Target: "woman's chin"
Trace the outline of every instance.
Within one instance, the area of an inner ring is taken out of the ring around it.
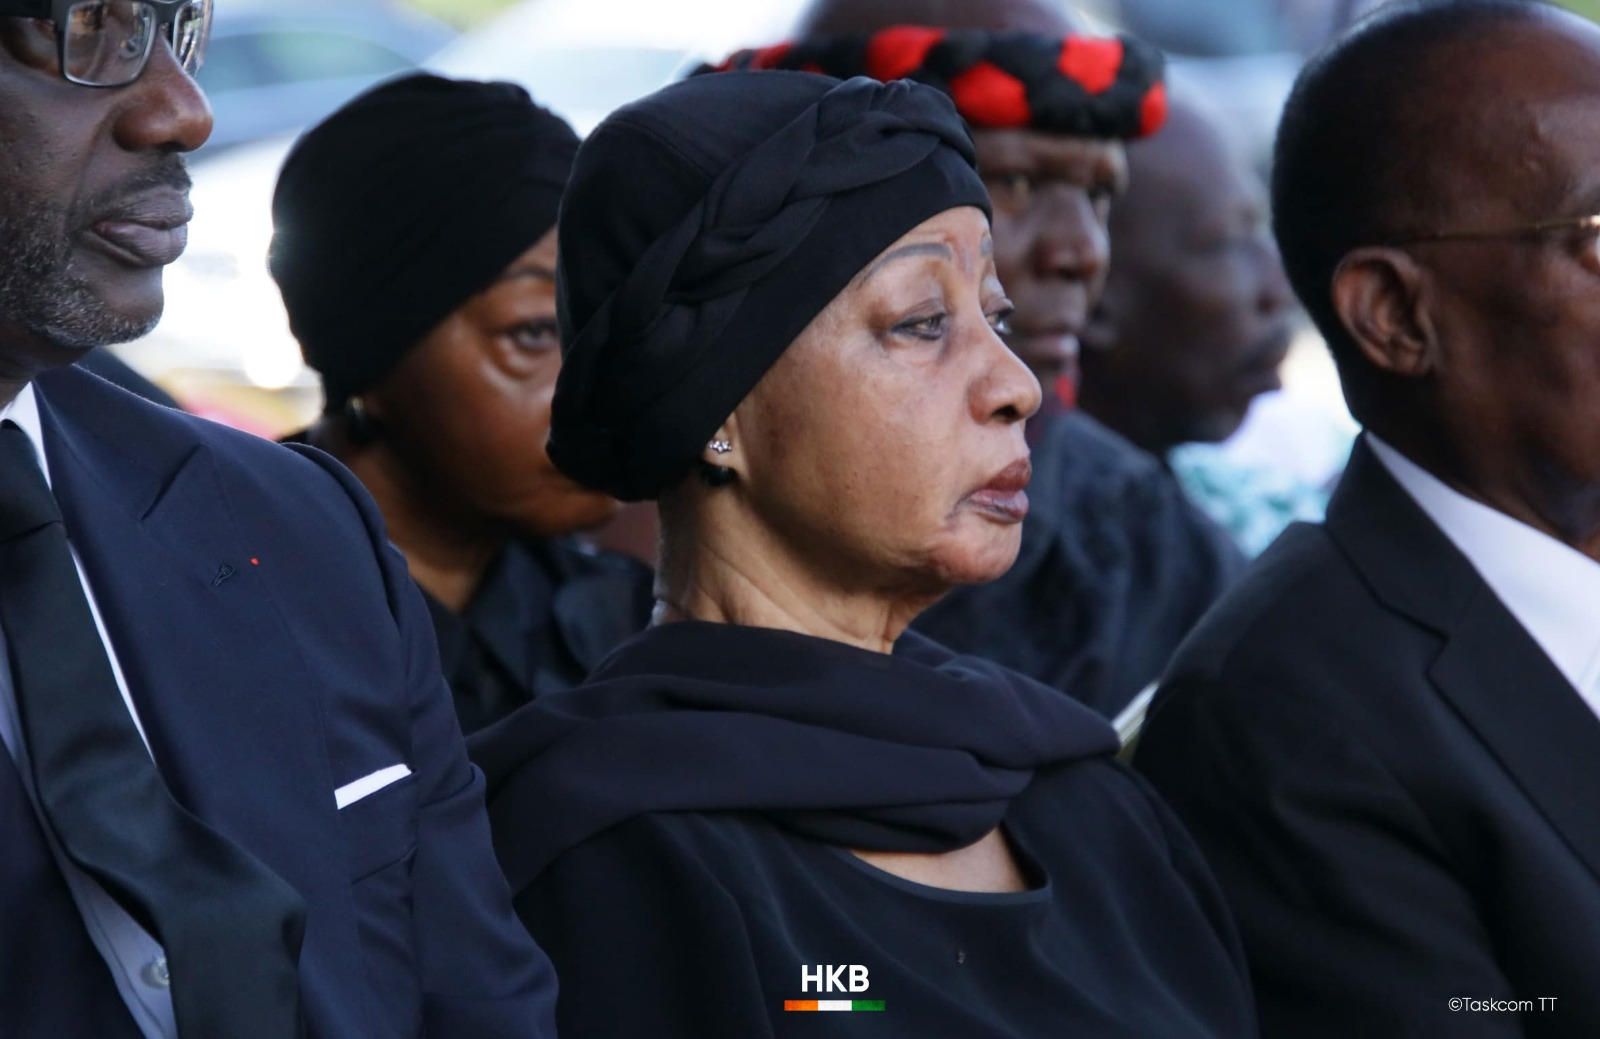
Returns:
[[[1015,562],[1020,546],[1021,526],[996,527],[987,524],[988,529],[974,532],[935,555],[936,568],[950,587],[988,583],[998,579],[1008,572]]]

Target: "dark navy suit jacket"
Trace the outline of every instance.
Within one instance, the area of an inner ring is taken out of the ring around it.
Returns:
[[[1264,1036],[1288,1039],[1526,1037],[1594,1038],[1600,1031],[1600,720],[1474,569],[1366,447],[1359,443],[1323,525],[1294,525],[1260,558],[1182,645],[1154,703],[1135,759],[1202,845],[1234,910],[1251,964]]]
[[[136,399],[87,373],[69,367],[39,376],[36,384],[54,490],[92,585],[162,776],[179,802],[263,861],[300,892],[309,908],[299,976],[311,1037],[553,1037],[554,979],[548,962],[519,925],[492,852],[482,803],[484,779],[469,763],[439,667],[430,618],[399,554],[387,545],[377,510],[351,475],[323,454],[286,448]],[[334,792],[353,781],[401,763],[413,774],[339,809]]]

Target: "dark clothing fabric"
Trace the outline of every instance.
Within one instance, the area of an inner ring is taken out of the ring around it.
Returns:
[[[1066,1034],[1182,1037],[1253,1035],[1248,983],[1228,918],[1191,844],[1146,787],[1108,758],[1116,743],[1105,723],[1050,689],[908,634],[892,657],[790,633],[686,622],[652,629],[618,649],[584,688],[547,697],[472,740],[473,754],[490,778],[492,826],[524,921],[556,959],[563,986],[558,1012],[564,1033],[598,1039],[753,1039],[820,1034],[802,1013],[784,1011],[785,1000],[831,998],[885,1000],[881,1016],[829,1019],[828,1034],[978,1039]],[[1001,824],[1034,886],[1023,894],[977,894],[933,889],[884,874],[841,847],[933,851],[968,843]],[[852,963],[867,967],[867,989],[840,993],[802,989],[802,967]]]
[[[10,676],[0,677],[13,691],[41,815],[69,860],[95,879],[148,932],[159,937],[169,968],[176,1027],[189,1035],[251,1034],[262,1039],[303,1039],[297,975],[306,907],[298,893],[260,860],[179,806],[166,787],[121,694],[76,567],[63,518],[28,435],[9,421],[0,425],[0,623],[10,660]]]
[[[1162,127],[1167,111],[1163,55],[1157,47],[1129,36],[1105,37],[1072,34],[1062,37],[1027,31],[998,31],[898,25],[871,32],[820,35],[735,53],[716,66],[703,66],[697,72],[799,68],[845,79],[860,75],[883,81],[910,79],[949,93],[963,118],[972,126],[988,128],[1024,128],[1076,137],[1133,138],[1148,136]]]
[[[78,366],[150,402],[181,411],[181,404],[163,389],[141,374],[104,347],[98,347],[89,351],[77,362]]]
[[[389,80],[358,96],[300,138],[286,159],[274,193],[270,265],[307,364],[321,374],[329,411],[376,384],[441,321],[495,281],[555,225],[559,203],[579,140],[564,119],[535,104],[520,85],[451,79],[420,73]]]
[[[1245,566],[1233,542],[1192,504],[1178,483],[1158,461],[1081,412],[1067,411],[1050,418],[1034,446],[1030,515],[1025,519],[1018,559],[1007,574],[991,584],[959,589],[918,618],[914,628],[959,652],[984,656],[1061,690],[1105,716],[1112,717],[1161,673],[1182,638]]]
[[[508,544],[494,562],[472,600],[459,616],[423,591],[435,627],[444,674],[449,681],[463,731],[470,734],[503,717],[534,698],[578,686],[612,649],[647,626],[653,604],[649,569],[618,554],[589,549],[566,539],[529,539]]]
[[[931,88],[904,82],[840,81],[799,71],[702,76],[672,85],[611,114],[581,147],[562,207],[557,287],[564,360],[553,402],[549,454],[558,467],[579,482],[627,501],[651,498],[687,474],[721,424],[809,323],[873,258],[918,224],[946,210],[967,206],[990,210],[971,138],[949,99]]]
[[[92,943],[82,917],[50,849],[11,756],[0,750],[0,889],[0,975],[0,1039],[144,1039],[111,979],[107,963]]]
[[[296,890],[308,908],[298,985],[311,1039],[550,1036],[555,984],[548,965],[513,917],[483,817],[481,779],[466,758],[421,598],[386,540],[378,511],[352,475],[320,452],[284,447],[137,399],[69,366],[39,375],[35,384],[55,499],[89,579],[161,776],[178,804],[253,855]],[[351,801],[350,784],[403,764],[409,775]],[[62,974],[46,983],[75,994],[79,978]]]
[[[1178,653],[1145,727],[1135,762],[1166,796],[1205,850],[1233,907],[1249,955],[1266,1036],[1299,1039],[1383,1037],[1592,1037],[1600,1033],[1600,775],[1600,721],[1474,569],[1365,446],[1358,443],[1323,524],[1292,526],[1203,621]],[[1534,1008],[1521,1013],[1457,1008],[1457,1000],[1531,999]]]
[[[498,855],[516,889],[562,851],[636,814],[678,810],[758,810],[812,839],[877,850],[933,853],[966,846],[992,829],[1041,766],[1111,753],[1117,741],[1101,720],[1036,683],[982,660],[958,657],[913,633],[905,637],[893,656],[784,631],[687,621],[649,629],[608,660],[581,690],[547,698],[474,741],[472,755],[489,778],[491,803],[544,805],[538,827],[513,818],[504,807],[493,807]]]

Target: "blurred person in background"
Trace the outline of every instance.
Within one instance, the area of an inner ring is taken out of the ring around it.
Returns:
[[[954,586],[998,577],[1017,554],[1030,467],[1023,423],[1040,407],[1039,383],[997,335],[1009,315],[971,140],[949,98],[925,86],[784,72],[728,73],[680,82],[612,114],[581,147],[561,214],[559,291],[565,361],[554,405],[549,453],[576,481],[625,500],[659,498],[664,540],[655,625],[617,649],[582,688],[544,697],[472,739],[473,754],[488,776],[496,840],[521,916],[558,965],[562,1032],[591,1039],[743,1039],[814,1034],[816,999],[872,1000],[883,1013],[850,1033],[910,1036],[1250,1036],[1254,1030],[1246,977],[1205,869],[1160,803],[1111,758],[1117,738],[1102,719],[1053,689],[905,630],[912,617]],[[840,975],[851,964],[854,988],[842,994],[807,974]]]
[[[740,67],[811,67],[837,76],[908,77],[944,90],[973,129],[982,173],[994,204],[995,249],[1000,278],[1017,305],[1005,341],[1035,372],[1047,394],[1040,416],[1028,425],[1035,474],[1019,557],[1009,572],[990,584],[961,588],[918,618],[917,629],[958,651],[979,654],[1054,686],[1111,718],[1155,680],[1181,638],[1243,565],[1238,550],[1221,530],[1195,507],[1161,464],[1069,404],[1075,392],[1078,340],[1104,282],[1110,252],[1106,221],[1126,182],[1123,140],[1155,133],[1166,115],[1160,53],[1136,40],[1077,36],[1062,9],[1043,0],[818,0],[802,17],[794,43],[738,54],[727,63]]]
[[[1242,425],[1253,400],[1280,387],[1279,370],[1290,346],[1297,311],[1269,229],[1265,186],[1230,145],[1214,116],[1192,99],[1173,98],[1167,125],[1154,137],[1127,146],[1129,186],[1109,219],[1112,259],[1105,288],[1084,331],[1078,406],[1167,466],[1180,445],[1226,441]],[[1284,473],[1214,462],[1177,469],[1190,496],[1254,555],[1292,520],[1320,518],[1327,494]]]
[[[1552,5],[1521,0],[1436,0],[1385,7],[1306,66],[1285,110],[1273,178],[1274,225],[1291,282],[1331,348],[1351,411],[1364,427],[1322,525],[1293,525],[1204,619],[1172,662],[1135,757],[1201,843],[1233,906],[1249,953],[1265,1036],[1298,1039],[1371,1035],[1586,1039],[1600,1034],[1600,812],[1600,250],[1600,28]]]
[[[360,1036],[466,1039],[554,1036],[555,978],[515,917],[488,838],[481,776],[468,762],[423,605],[367,493],[322,452],[288,448],[138,399],[73,364],[94,348],[135,339],[155,324],[164,307],[163,270],[183,252],[191,202],[184,159],[211,130],[208,103],[192,77],[205,50],[211,3],[56,2],[0,2],[0,537],[0,1034],[19,1039],[343,1039]]]
[[[305,134],[285,161],[274,198],[271,267],[307,362],[324,380],[325,415],[295,439],[326,450],[350,468],[373,495],[428,604],[464,731],[472,732],[541,694],[576,685],[613,645],[644,626],[650,605],[649,572],[631,561],[590,549],[566,537],[604,522],[616,506],[611,498],[579,486],[554,469],[544,449],[551,399],[561,362],[555,305],[556,213],[577,145],[573,130],[516,86],[414,74],[375,87]]]

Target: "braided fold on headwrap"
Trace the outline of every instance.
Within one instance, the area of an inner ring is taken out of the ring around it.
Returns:
[[[565,356],[553,406],[549,455],[571,477],[627,501],[654,496],[688,471],[710,437],[805,325],[870,259],[910,228],[943,210],[967,204],[988,210],[970,139],[946,96],[908,83],[883,84],[862,78],[843,83],[806,77],[827,88],[819,98],[713,175],[703,195],[644,249],[621,280],[586,314],[574,312],[572,285],[585,279],[583,246],[563,239],[557,287]],[[596,217],[594,207],[617,207],[615,192],[585,191],[585,160],[626,129],[628,108],[609,131],[604,124],[584,147],[566,202],[562,227]],[[662,91],[707,91],[690,81]],[[876,209],[864,230],[857,210]],[[633,168],[630,176],[648,179],[652,171]]]
[[[822,35],[763,48],[738,51],[719,64],[700,68],[698,72],[780,69],[812,71],[842,78],[861,76],[887,81],[905,78],[930,85],[952,97],[960,114],[975,128],[1026,128],[1085,137],[1138,138],[1154,133],[1165,122],[1167,102],[1163,79],[1164,57],[1156,47],[1130,36],[1102,37],[1074,34],[1060,37],[1025,31],[993,31],[900,25],[869,33]]]

